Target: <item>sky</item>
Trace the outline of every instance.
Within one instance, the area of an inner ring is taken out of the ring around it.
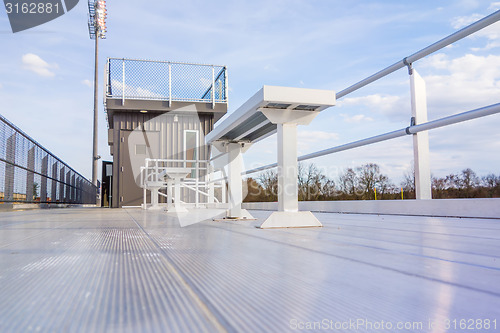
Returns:
[[[102,95],[104,63],[107,57],[149,59],[226,65],[229,73],[229,112],[234,111],[264,85],[299,87],[339,91],[390,65],[475,21],[500,9],[500,2],[476,0],[446,1],[299,0],[205,1],[145,1],[108,1],[107,38],[100,41],[99,74],[99,91]],[[94,46],[87,33],[87,1],[81,1],[74,9],[53,21],[13,35],[5,11],[0,10],[0,113],[84,176],[91,178]],[[500,99],[500,23],[490,27],[416,62],[414,67],[426,81],[429,120],[497,103]],[[298,151],[301,155],[406,127],[411,117],[409,76],[406,68],[336,101],[337,105],[324,111],[308,126],[298,126]],[[470,167],[482,176],[491,173],[500,174],[500,114],[430,132],[431,171],[434,176],[441,177]],[[413,157],[412,140],[410,136],[311,160],[334,180],[343,169],[373,162],[397,184],[411,167]],[[276,137],[272,136],[252,146],[244,156],[245,166],[249,168],[276,162]],[[99,99],[99,153],[104,160],[111,160],[107,143],[107,125],[100,94]]]

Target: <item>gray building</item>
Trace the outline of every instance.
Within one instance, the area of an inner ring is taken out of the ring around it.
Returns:
[[[113,170],[111,181],[111,207],[136,206],[142,203],[144,191],[141,187],[141,170],[146,158],[161,159],[170,166],[193,167],[192,178],[203,178],[206,174],[207,161],[210,155],[209,147],[205,145],[205,137],[213,128],[214,123],[227,112],[227,72],[224,66],[207,65],[141,60],[109,58],[106,67],[106,82],[105,107],[108,125],[108,142],[113,160]],[[182,200],[189,200],[187,190]]]

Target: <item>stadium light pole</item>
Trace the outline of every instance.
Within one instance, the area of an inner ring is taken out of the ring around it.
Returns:
[[[91,39],[95,39],[95,60],[94,83],[94,90],[93,131],[92,174],[92,183],[97,187],[97,179],[98,161],[100,157],[98,154],[98,40],[106,38],[106,19],[107,15],[106,10],[106,4],[105,0],[88,0],[89,15],[88,22],[89,34]]]

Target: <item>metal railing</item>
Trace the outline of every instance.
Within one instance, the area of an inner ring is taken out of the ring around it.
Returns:
[[[161,183],[163,188],[167,186],[167,176],[169,169],[176,168],[186,168],[191,169],[191,173],[181,181],[181,187],[195,193],[194,202],[196,208],[201,203],[225,202],[225,182],[221,179],[213,181],[213,171],[209,160],[166,159],[152,159],[146,158],[145,163],[140,170],[140,185],[144,190],[149,189],[149,184],[156,186]],[[215,197],[214,192],[214,188],[222,188],[221,200]],[[159,195],[167,197],[160,192]],[[204,198],[203,201],[199,199]]]
[[[419,132],[425,131],[495,114],[500,112],[500,103],[473,110],[426,122],[418,124],[412,124],[405,128],[368,138],[337,146],[304,155],[298,157],[298,161],[303,161],[334,153],[368,145],[408,135],[413,135]],[[416,61],[425,57],[449,45],[474,33],[500,20],[500,11],[496,11],[490,15],[456,32],[421,50],[368,77],[349,87],[340,91],[336,94],[337,100],[402,68],[407,67],[411,76],[413,68],[412,64]],[[273,163],[242,172],[243,176],[277,167],[277,163]]]
[[[82,204],[96,204],[97,188],[88,180],[54,155],[2,116],[0,116],[0,203],[59,203]]]
[[[215,103],[227,103],[227,71],[225,66],[163,61],[114,58],[108,58],[105,71],[105,98],[121,99],[124,105],[126,99],[134,99],[157,100],[172,102],[178,101],[183,102],[210,102],[215,105]]]

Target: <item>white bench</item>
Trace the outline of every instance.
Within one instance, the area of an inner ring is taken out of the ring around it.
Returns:
[[[307,125],[323,110],[335,104],[335,91],[325,90],[269,86],[265,86],[253,96],[238,109],[231,114],[206,136],[206,143],[212,145],[219,153],[212,151],[213,156],[221,154],[214,162],[220,164],[227,163],[230,208],[228,212],[229,217],[247,218],[251,216],[247,211],[241,208],[242,198],[242,175],[243,170],[242,155],[252,144],[273,134],[278,133],[278,212],[273,213],[261,226],[261,228],[294,227],[304,227],[321,226],[321,224],[310,212],[298,211],[297,152],[297,125]],[[218,170],[222,165],[215,165]]]

